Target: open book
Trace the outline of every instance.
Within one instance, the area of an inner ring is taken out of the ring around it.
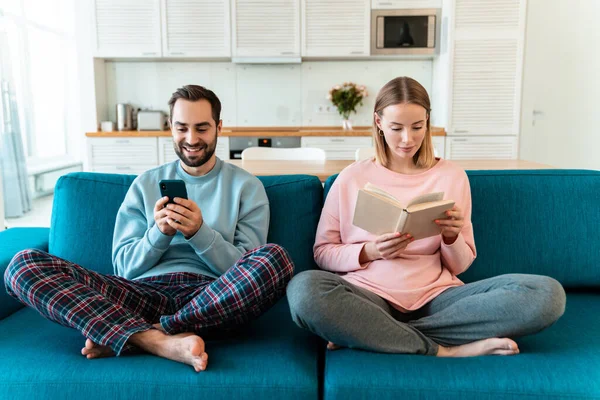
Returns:
[[[447,218],[445,212],[453,208],[455,202],[451,200],[443,200],[444,192],[433,193],[422,195],[415,198],[405,207],[394,197],[382,189],[368,183],[359,191],[354,213],[353,224],[358,227],[376,235],[396,232],[411,234],[416,240],[440,234],[442,230],[433,220]]]

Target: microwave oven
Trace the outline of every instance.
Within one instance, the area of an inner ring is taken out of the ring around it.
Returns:
[[[401,9],[395,10],[371,10],[371,55],[401,55],[405,54],[424,55],[430,55],[436,53],[437,37],[437,26],[440,13],[440,9]]]

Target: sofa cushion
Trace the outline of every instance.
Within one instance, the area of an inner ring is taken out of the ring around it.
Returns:
[[[598,266],[598,238],[600,234],[600,203],[597,198],[600,191],[600,171],[574,170],[507,170],[467,171],[472,192],[472,220],[478,256],[472,266],[458,278],[467,283],[507,273],[525,273],[547,275],[556,279],[567,288],[591,286],[600,286],[600,270]],[[337,176],[332,176],[326,181],[325,190],[326,195]]]
[[[113,274],[111,255],[113,231],[118,210],[135,176],[127,175],[88,173],[71,173],[60,178],[55,188],[50,237],[50,253],[101,273]],[[312,255],[312,248],[322,203],[322,186],[317,177],[304,175],[258,177],[265,187],[270,203],[271,215],[268,241],[281,245],[287,249],[295,263],[297,272],[316,267]]]
[[[316,339],[308,333],[296,327],[291,320],[286,301],[282,300],[272,310],[250,325],[242,336],[220,341],[206,342],[210,368],[198,374],[189,366],[150,355],[124,355],[120,357],[88,360],[79,353],[85,339],[76,331],[46,320],[30,309],[23,309],[0,322],[0,399],[84,399],[88,400],[169,398],[190,399],[318,399],[318,387]]]
[[[433,356],[380,354],[346,349],[326,353],[324,381],[324,400],[375,398],[379,400],[392,399],[455,399],[459,400],[476,399],[544,399],[557,398],[580,399],[600,399],[600,319],[594,317],[600,314],[600,295],[596,293],[568,293],[566,313],[552,326],[538,334],[517,339],[521,353],[515,356],[487,356],[468,358],[438,358]]]

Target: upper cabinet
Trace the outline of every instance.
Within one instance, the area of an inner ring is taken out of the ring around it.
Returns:
[[[300,0],[232,0],[232,54],[234,61],[252,60],[252,58],[275,62],[300,61]]]
[[[483,2],[479,0],[455,0],[455,18],[452,61],[450,112],[449,135],[518,135],[522,73],[525,17],[525,0],[490,0]]]
[[[317,0],[302,0],[302,43],[302,56],[309,57],[347,57],[368,56],[370,52],[370,0],[331,0],[327,1]]]
[[[94,0],[94,19],[96,48],[95,56],[104,58],[121,57],[135,58],[142,57],[154,58],[159,57],[227,58],[231,56],[230,35],[230,17],[229,0]]]
[[[222,58],[231,56],[230,19],[229,0],[161,0],[162,30],[162,53],[164,57]]]
[[[96,57],[161,57],[161,33],[160,0],[94,0],[95,53]]]

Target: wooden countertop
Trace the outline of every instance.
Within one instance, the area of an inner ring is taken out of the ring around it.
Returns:
[[[238,166],[255,175],[261,176],[299,174],[315,175],[323,182],[330,176],[340,172],[346,167],[354,162],[350,160],[303,161],[293,161],[287,160],[283,161],[267,160],[225,160],[225,161]],[[452,160],[452,162],[457,164],[466,170],[496,170],[519,169],[551,169],[556,168],[551,166],[522,160]]]
[[[236,137],[263,136],[267,137],[284,136],[300,137],[305,136],[335,136],[360,137],[371,136],[371,127],[363,126],[356,127],[352,130],[347,131],[337,127],[321,127],[240,127],[224,128],[220,135],[224,137]],[[86,137],[167,137],[171,136],[171,131],[124,131],[120,132],[87,132]],[[436,127],[432,127],[432,136],[446,136],[445,128]]]

